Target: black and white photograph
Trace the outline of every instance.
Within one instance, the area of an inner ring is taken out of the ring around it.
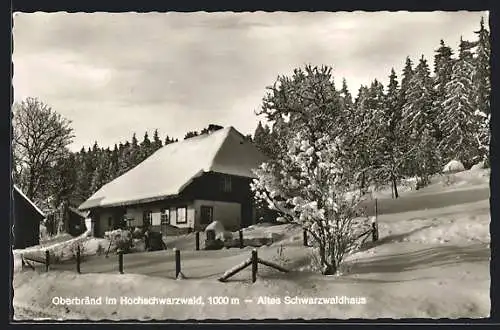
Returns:
[[[489,11],[216,12],[76,12],[13,12],[12,188],[11,218],[13,273],[13,321],[143,321],[379,319],[478,319],[490,317],[490,93],[490,22]]]

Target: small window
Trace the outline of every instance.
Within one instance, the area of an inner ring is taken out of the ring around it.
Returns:
[[[161,212],[161,224],[163,225],[170,224],[169,210],[167,209],[162,209]]]
[[[225,192],[231,192],[232,190],[232,181],[230,176],[223,176],[222,179],[222,191]]]
[[[108,227],[112,227],[113,225],[113,221],[112,217],[108,217]]]
[[[200,224],[203,225],[207,225],[213,222],[213,207],[209,206],[201,206],[200,209]]]
[[[177,210],[177,219],[176,219],[178,224],[183,223],[187,223],[187,208],[185,207],[178,207]]]
[[[143,214],[143,226],[145,227],[149,227],[152,223],[152,212],[150,211],[144,211]]]

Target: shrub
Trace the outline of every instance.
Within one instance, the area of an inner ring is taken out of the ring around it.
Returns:
[[[132,238],[135,239],[140,239],[144,238],[144,234],[143,230],[137,227],[132,231]]]
[[[75,260],[76,260],[78,248],[80,248],[80,260],[84,260],[83,259],[85,255],[86,247],[85,241],[78,241],[71,244],[70,247],[71,258]]]
[[[132,234],[130,231],[121,229],[117,229],[107,233],[108,236],[113,245],[118,249],[126,253],[130,252],[130,251],[132,244]]]

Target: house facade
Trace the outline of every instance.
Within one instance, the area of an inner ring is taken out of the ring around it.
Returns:
[[[102,236],[107,231],[123,227],[147,227],[155,231],[159,231],[166,235],[170,226],[195,230],[201,230],[214,220],[221,222],[227,230],[235,230],[255,223],[255,211],[250,184],[254,176],[253,172],[265,159],[264,155],[240,133],[231,127],[229,127],[165,146],[130,171],[104,186],[80,206],[79,210],[90,210],[94,236]]]
[[[13,206],[11,210],[13,241],[13,249],[22,249],[39,244],[40,234],[40,223],[45,219],[45,214],[16,186],[14,184],[13,195]]]

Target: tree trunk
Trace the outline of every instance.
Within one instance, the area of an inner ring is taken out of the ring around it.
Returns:
[[[332,264],[327,264],[323,271],[323,275],[335,275],[337,271],[337,269],[336,265]]]
[[[362,192],[364,192],[365,184],[365,174],[363,171],[361,179],[361,188]]]
[[[399,196],[397,188],[397,181],[395,176],[393,174],[392,176],[392,184],[394,193],[394,197],[397,199]]]
[[[322,268],[323,266],[322,273],[324,275],[332,275],[336,274],[337,270],[337,266],[335,262],[333,257],[334,253],[335,252],[331,251],[332,254],[330,258],[327,258],[330,257],[326,255],[327,251],[325,247],[321,245],[320,246],[320,257]],[[329,259],[332,261],[330,262],[326,261]]]

